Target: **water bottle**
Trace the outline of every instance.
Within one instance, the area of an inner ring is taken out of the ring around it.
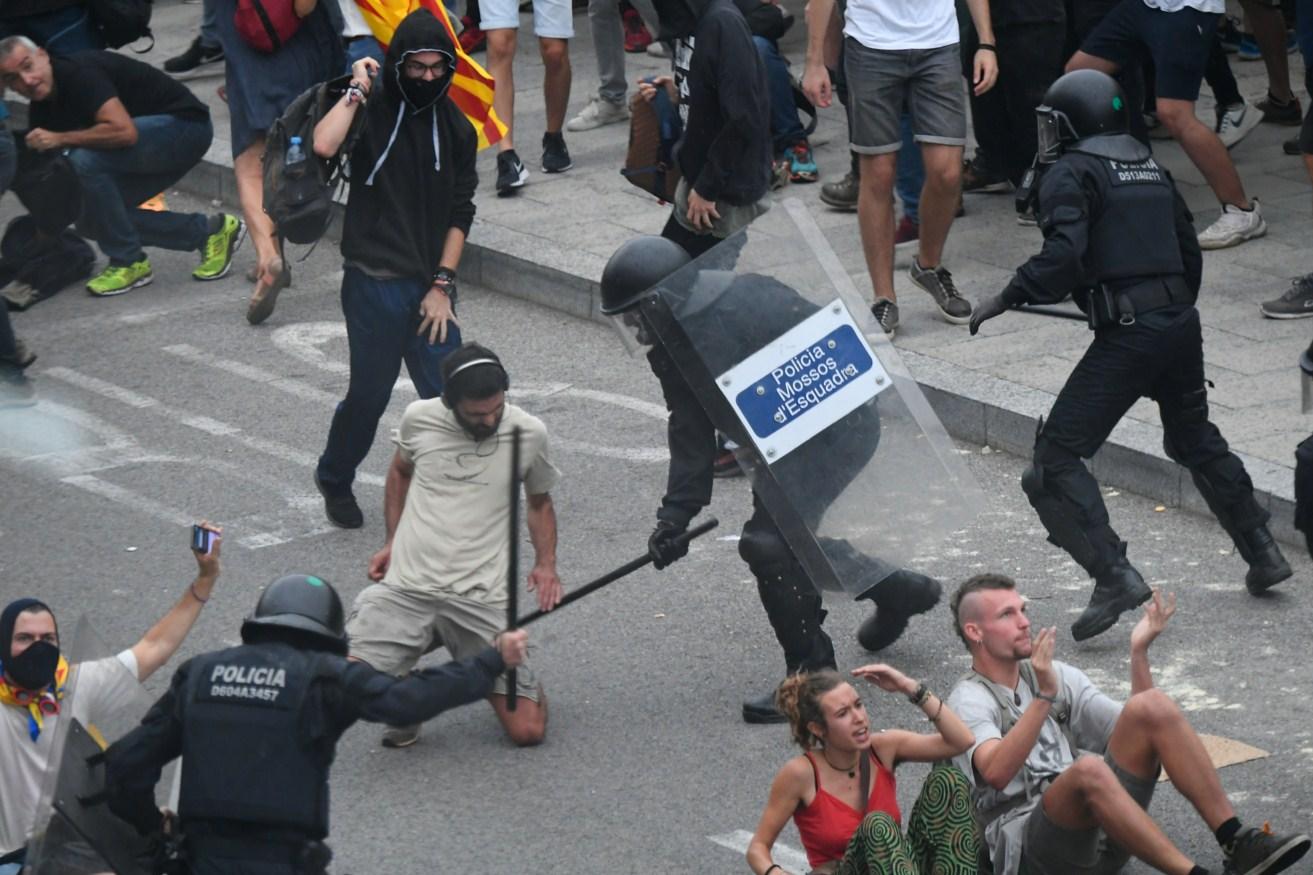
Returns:
[[[285,154],[285,167],[289,168],[304,163],[305,159],[305,154],[302,147],[302,138],[298,136],[294,136],[290,138],[288,147]]]

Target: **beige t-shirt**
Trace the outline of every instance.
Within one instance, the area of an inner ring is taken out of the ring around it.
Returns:
[[[517,425],[521,430],[520,469],[526,495],[546,495],[560,479],[560,472],[549,459],[547,430],[539,419],[508,403],[496,435],[478,443],[469,436],[440,398],[413,402],[405,411],[394,441],[401,455],[415,467],[393,543],[391,563],[383,583],[399,588],[456,595],[504,605],[507,589],[511,432]]]

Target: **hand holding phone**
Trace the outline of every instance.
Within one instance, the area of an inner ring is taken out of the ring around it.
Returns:
[[[192,526],[191,547],[196,552],[208,555],[212,552],[215,545],[221,538],[220,533],[203,525]]]

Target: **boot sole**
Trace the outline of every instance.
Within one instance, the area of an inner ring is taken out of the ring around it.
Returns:
[[[1119,606],[1115,610],[1111,610],[1112,606],[1106,606],[1104,610],[1104,617],[1087,630],[1078,631],[1079,621],[1071,626],[1071,632],[1075,641],[1083,641],[1101,634],[1116,625],[1122,614],[1137,607],[1152,598],[1152,590],[1146,587],[1143,593],[1134,597],[1115,604]]]
[[[743,721],[749,724],[757,725],[780,724],[789,722],[787,716],[779,712],[775,712],[768,714],[744,707],[742,713]]]
[[[1301,859],[1309,850],[1311,843],[1309,837],[1301,835],[1293,837],[1256,866],[1238,874],[1241,875],[1273,875],[1286,869]]]

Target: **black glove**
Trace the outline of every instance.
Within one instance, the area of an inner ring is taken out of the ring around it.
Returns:
[[[655,568],[659,570],[664,568],[686,555],[689,550],[688,542],[678,540],[685,532],[685,527],[664,520],[658,522],[648,542],[648,550]]]
[[[1002,295],[998,294],[984,298],[974,308],[970,321],[970,335],[973,336],[977,334],[981,325],[986,321],[1002,314],[1011,308]]]

